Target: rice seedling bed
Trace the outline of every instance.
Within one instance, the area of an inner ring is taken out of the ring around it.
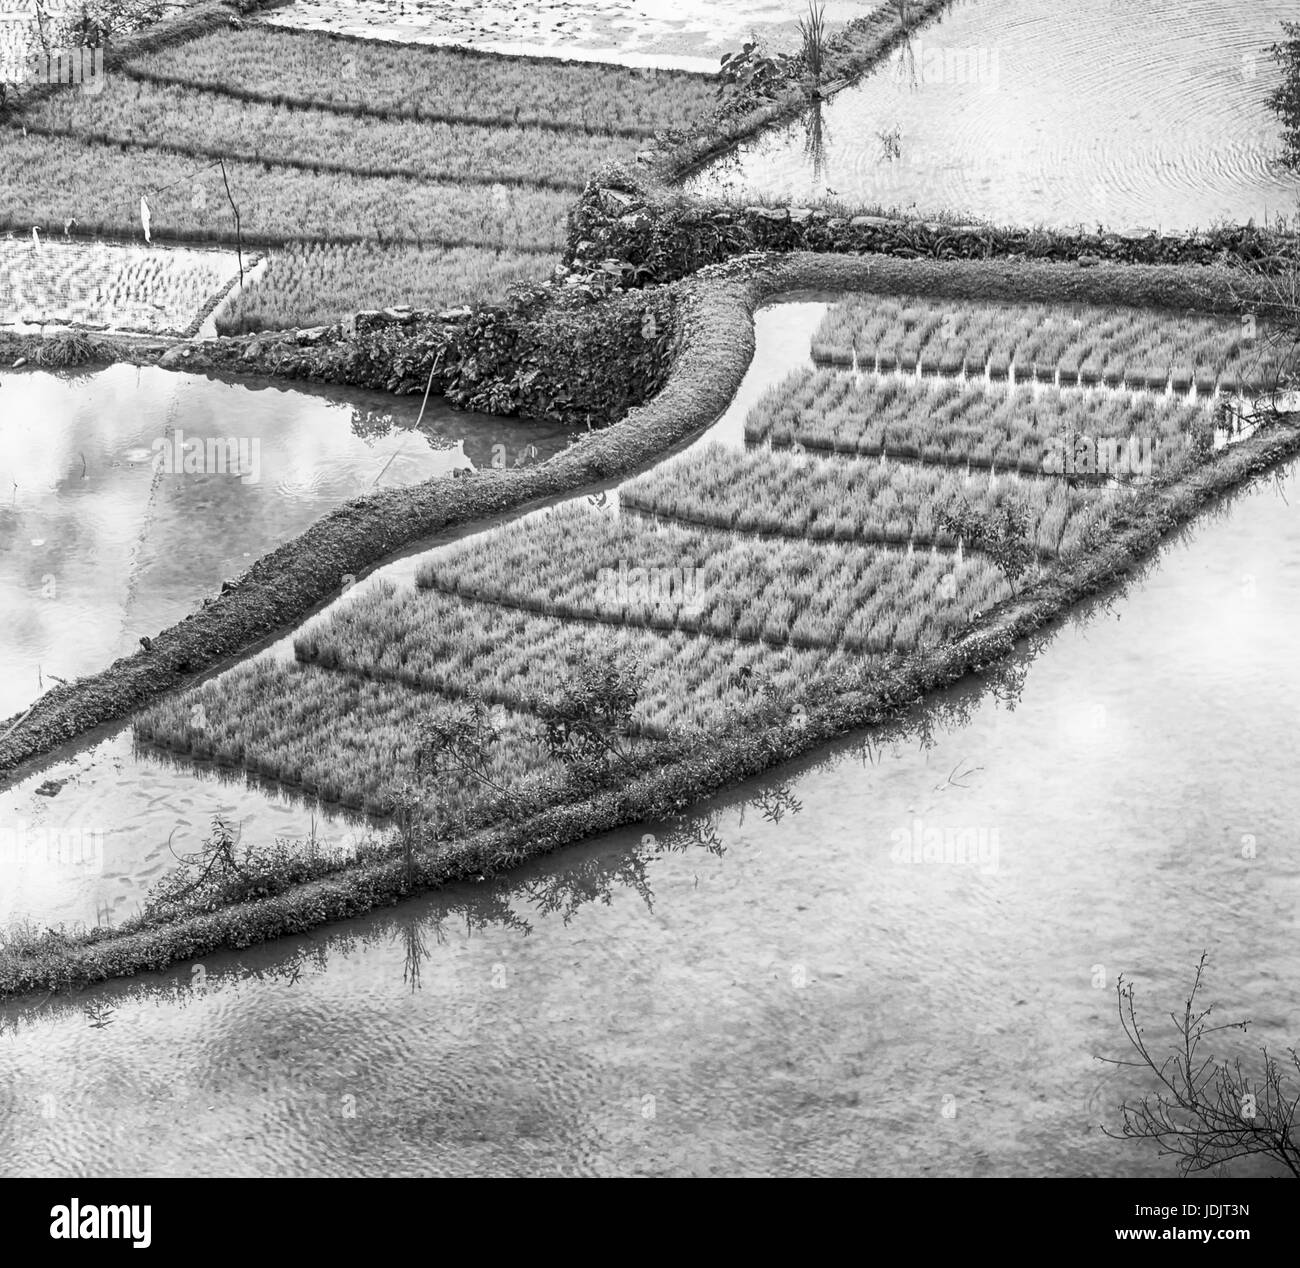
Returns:
[[[762,683],[784,692],[803,693],[819,674],[848,664],[847,652],[781,647],[633,626],[601,625],[570,621],[485,602],[466,600],[432,589],[403,589],[381,584],[339,610],[310,623],[294,640],[295,653],[301,661],[455,695],[473,691],[522,711],[535,710],[559,689],[567,676],[582,663],[626,656],[643,664],[647,685],[635,713],[643,733],[653,737],[671,728],[718,727],[730,712],[741,714],[754,706]]]
[[[515,522],[451,547],[420,567],[417,585],[484,601],[517,604],[550,616],[599,620],[801,647],[872,649],[938,643],[966,626],[975,611],[985,611],[1012,594],[1003,576],[989,560],[977,555],[956,562],[924,551],[907,555],[870,546],[803,539],[760,541],[737,534],[670,524],[656,527],[637,517],[614,517],[575,500],[546,515]],[[914,615],[907,639],[878,637]],[[904,541],[910,526],[901,517],[887,524]]]
[[[219,154],[228,159],[348,170],[359,176],[401,176],[434,181],[463,181],[480,184],[540,184],[580,192],[587,174],[609,161],[630,159],[640,143],[633,139],[581,132],[549,131],[527,126],[485,127],[474,124],[357,118],[326,111],[266,105],[188,89],[174,84],[158,85],[118,75],[109,77],[99,95],[59,92],[26,108],[20,119],[26,128],[123,144],[164,148],[202,158]],[[507,187],[498,197],[511,197],[514,191]]]
[[[571,196],[562,191],[521,186],[510,189],[508,198],[495,199],[481,187],[386,177],[368,179],[271,167],[259,163],[227,162],[226,166],[247,242],[355,240],[556,251],[562,246],[564,218]],[[193,158],[154,150],[101,146],[63,137],[26,136],[11,126],[0,131],[0,180],[6,195],[0,214],[0,227],[28,232],[32,224],[60,234],[66,221],[76,219],[79,232],[134,238],[140,234],[140,187],[156,190],[149,197],[153,231],[158,237],[200,241],[234,241],[234,221],[219,168],[196,173]]]
[[[30,238],[0,241],[0,323],[74,322],[93,328],[108,328],[157,334],[185,334],[212,298],[237,276],[237,259],[233,252],[168,249],[56,240],[34,246]]]
[[[853,345],[862,365],[870,365],[883,347],[912,339],[920,362],[948,375],[951,356],[961,349],[966,376],[1006,379],[1010,361],[1017,381],[1061,382],[1066,385],[1128,382],[1130,386],[1165,390],[1158,373],[1175,364],[1186,367],[1194,362],[1216,374],[1251,354],[1238,322],[1206,317],[1174,321],[1132,309],[1021,304],[1016,305],[891,296],[854,299],[831,307],[815,334],[820,363],[837,364],[836,354]],[[1124,365],[1135,367],[1133,378],[1126,377]],[[1110,355],[1117,354],[1117,362],[1108,369]]]
[[[937,522],[937,511],[964,503],[990,516],[1006,505],[1016,504],[1028,511],[1039,555],[1048,558],[1081,550],[1094,526],[1105,523],[1117,502],[1115,494],[1071,486],[1059,481],[961,474],[951,469],[860,458],[823,457],[784,450],[752,449],[738,451],[714,443],[692,454],[691,460],[655,469],[619,489],[620,506],[671,519],[737,532],[898,546],[955,548],[957,539]]]
[[[541,281],[552,272],[557,257],[501,249],[416,247],[407,245],[329,244],[292,244],[271,250],[267,266],[253,285],[236,296],[217,318],[218,332],[227,335],[343,322],[360,310],[403,305],[436,310],[466,304],[504,302],[513,283]]]
[[[417,726],[426,719],[450,716],[457,702],[388,681],[326,671],[312,666],[255,660],[197,688],[154,705],[136,717],[133,727],[137,742],[157,745],[179,754],[244,771],[371,814],[390,815],[402,782],[414,778],[412,743]],[[545,747],[539,721],[532,716],[501,710],[494,724],[503,739],[493,748],[490,769],[492,781],[522,789],[559,770]],[[443,791],[444,806],[455,811],[471,811],[491,802],[489,791],[476,782],[466,781]]]
[[[971,381],[864,378],[860,385],[853,377],[829,371],[802,369],[768,391],[756,403],[745,424],[748,443],[811,449],[1036,474],[1053,471],[1051,460],[1064,443],[1079,438],[1121,440],[1133,437],[1150,443],[1156,468],[1184,453],[1187,445],[1213,428],[1207,407],[1176,400],[1069,393],[1019,386],[1009,390]]]
[[[504,57],[452,48],[333,39],[325,33],[284,31],[260,26],[237,30],[218,30],[187,43],[154,52],[128,63],[127,72],[141,78],[204,87],[255,100],[370,112],[396,118],[444,119],[452,117],[470,122],[560,126],[645,137],[667,128],[687,128],[715,106],[713,78],[676,71],[643,70],[592,63],[561,63],[553,60]]]

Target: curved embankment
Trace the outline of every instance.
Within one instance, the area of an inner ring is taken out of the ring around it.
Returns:
[[[754,353],[752,311],[779,294],[801,290],[906,292],[964,299],[985,298],[1150,305],[1207,311],[1228,311],[1241,302],[1241,274],[1219,269],[1115,265],[1084,269],[1063,265],[985,261],[929,261],[799,254],[731,260],[674,284],[680,314],[669,378],[660,394],[607,429],[591,433],[537,467],[483,471],[463,480],[442,477],[408,488],[383,490],[354,499],[326,515],[303,534],[260,559],[227,591],[153,639],[151,648],[118,660],[99,673],[50,690],[23,716],[0,723],[0,777],[103,724],[123,719],[153,699],[238,655],[262,639],[296,623],[389,557],[443,533],[631,474],[704,428],[724,412]]]
[[[471,481],[443,481],[357,500],[322,520],[301,538],[260,561],[239,588],[161,637],[152,655],[132,657],[43,701],[31,721],[5,742],[8,765],[96,722],[122,716],[148,698],[185,680],[176,658],[232,655],[253,638],[295,619],[328,592],[339,570],[359,572],[392,550],[445,528],[601,479],[625,475],[713,421],[732,398],[753,352],[753,309],[775,296],[800,292],[867,290],[1084,302],[1145,302],[1157,295],[1203,311],[1233,307],[1225,276],[1213,272],[1110,267],[1084,271],[1046,265],[958,264],[799,255],[718,265],[681,283],[681,345],[671,378],[659,396],[611,428],[530,471],[492,473]],[[772,714],[769,725],[697,742],[672,742],[655,752],[656,762],[620,788],[548,810],[522,822],[498,824],[416,858],[410,880],[401,860],[362,863],[272,897],[185,918],[70,935],[36,954],[0,953],[0,995],[65,987],[158,968],[224,947],[239,947],[349,916],[448,881],[485,876],[584,837],[629,823],[670,817],[694,801],[809,751],[837,735],[896,716],[928,692],[991,667],[1021,639],[1121,577],[1202,507],[1300,449],[1300,430],[1274,424],[1218,455],[1174,485],[1163,488],[1095,554],[1072,564],[979,621],[956,644],[900,662],[894,672],[868,680],[843,680],[803,702],[797,716]]]

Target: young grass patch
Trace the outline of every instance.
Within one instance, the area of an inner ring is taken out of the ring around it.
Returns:
[[[314,666],[259,660],[239,666],[196,690],[162,701],[136,717],[133,728],[137,742],[155,744],[190,758],[235,768],[300,789],[307,794],[377,815],[392,814],[402,785],[414,776],[412,734],[423,721],[450,715],[457,703],[392,682],[324,671]],[[501,710],[498,725],[503,741],[493,752],[493,779],[524,789],[555,770],[535,717]],[[445,810],[465,815],[493,803],[493,796],[484,787],[466,783],[444,790]]]
[[[563,242],[563,222],[571,196],[556,190],[517,186],[505,200],[494,200],[482,187],[387,177],[369,179],[268,166],[258,163],[228,162],[225,167],[240,210],[246,243],[347,240],[558,251]],[[6,188],[0,226],[28,232],[33,224],[55,234],[76,219],[79,232],[134,238],[140,233],[140,191],[148,188],[153,230],[156,237],[198,241],[234,241],[235,226],[219,168],[196,173],[192,157],[154,150],[91,145],[67,137],[24,136],[9,127],[0,134],[0,183]]]
[[[715,85],[712,77],[673,71],[648,71],[591,63],[562,63],[549,59],[512,58],[460,49],[335,38],[327,34],[253,27],[219,31],[129,62],[127,71],[141,78],[205,87],[252,100],[363,111],[387,117],[556,126],[649,138],[662,129],[686,128],[712,111]]]
[[[1061,470],[1051,462],[1064,446],[1084,437],[1094,442],[1132,438],[1149,444],[1156,470],[1202,444],[1213,423],[1205,405],[1153,398],[1069,393],[1019,386],[1009,390],[977,382],[945,380],[866,379],[859,385],[852,376],[825,370],[800,370],[762,396],[747,419],[745,433],[749,443],[820,450],[1034,474]]]
[[[642,665],[647,683],[637,710],[640,729],[649,736],[662,736],[670,728],[717,728],[730,712],[743,713],[753,706],[763,685],[778,693],[798,693],[820,670],[844,664],[841,653],[766,645],[668,630],[568,620],[489,602],[480,602],[429,589],[408,590],[382,584],[307,626],[294,640],[295,655],[305,662],[451,695],[478,694],[521,711],[537,711],[583,663],[621,657]]]
[[[1025,507],[1035,528],[1035,547],[1044,558],[1078,551],[1107,519],[1118,500],[1114,492],[1072,486],[1063,481],[991,476],[983,472],[966,475],[950,468],[851,458],[828,458],[782,450],[736,450],[715,443],[693,453],[690,461],[668,464],[643,475],[620,490],[620,506],[664,518],[741,532],[896,545],[956,547],[956,537],[939,523],[938,512],[963,500],[990,517],[1009,502]]]
[[[1016,381],[1059,382],[1063,385],[1109,383],[1163,391],[1169,378],[1159,381],[1159,374],[1175,363],[1185,368],[1197,363],[1206,376],[1230,369],[1239,373],[1238,364],[1253,348],[1243,344],[1239,323],[1206,316],[1188,319],[1157,318],[1135,309],[990,303],[905,297],[859,298],[832,306],[814,336],[817,364],[840,365],[846,349],[856,348],[860,364],[870,367],[882,349],[900,344],[923,365],[948,375],[958,354],[963,358],[966,376],[1006,379],[1013,361]],[[1136,367],[1126,379],[1125,364]]]
[[[93,327],[166,334],[184,334],[212,296],[234,277],[237,265],[234,253],[154,248],[56,240],[34,246],[30,237],[13,241],[0,240],[0,320],[27,323],[70,321]]]
[[[298,326],[319,326],[345,321],[358,311],[402,305],[434,310],[462,305],[504,302],[512,284],[543,281],[554,269],[555,257],[503,249],[321,244],[292,244],[272,251],[268,265],[253,285],[236,296],[216,320],[220,335],[233,335]]]
[[[349,171],[358,176],[402,176],[431,181],[462,181],[475,184],[541,184],[580,193],[587,175],[608,161],[632,158],[638,142],[583,132],[551,131],[528,126],[485,127],[462,121],[457,123],[358,118],[325,110],[266,105],[168,84],[160,85],[120,76],[110,76],[97,96],[68,92],[54,94],[23,111],[22,124],[33,131],[45,131],[114,144],[164,148],[193,156]]]
[[[561,251],[569,206],[591,172],[610,162],[627,161],[662,129],[687,128],[712,108],[712,77],[356,40],[261,28],[215,30],[126,59],[93,95],[70,91],[38,94],[0,130],[0,227],[27,233],[34,224],[48,237],[75,223],[78,234],[134,239],[140,234],[141,194],[148,198],[152,232],[158,241],[235,243],[237,226],[226,183],[238,208],[244,245],[287,248],[221,319],[221,334],[328,324],[367,308],[397,304],[435,308],[469,302],[501,302],[513,282],[546,277]]]
[[[962,561],[926,552],[905,553],[869,546],[794,538],[765,541],[731,533],[672,524],[655,526],[638,517],[615,517],[576,500],[546,515],[517,522],[452,547],[420,566],[417,585],[485,601],[524,607],[547,615],[707,633],[716,636],[829,649],[842,645],[854,650],[911,650],[896,637],[881,638],[881,630],[893,631],[909,615],[916,614],[915,640],[931,646],[964,627],[974,614],[1010,597],[1010,588],[995,567],[977,555]],[[904,545],[911,527],[901,515],[885,519],[885,532]]]

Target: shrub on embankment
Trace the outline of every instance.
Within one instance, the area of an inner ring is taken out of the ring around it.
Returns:
[[[351,334],[340,327],[198,344],[175,359],[189,368],[264,373],[364,387],[401,394],[436,393],[462,409],[594,428],[606,426],[655,393],[663,383],[672,357],[673,299],[667,289],[603,296],[585,288],[526,287],[506,306],[434,313],[392,310],[357,314]]]

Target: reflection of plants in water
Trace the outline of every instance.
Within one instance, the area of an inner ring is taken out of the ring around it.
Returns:
[[[91,1001],[84,1006],[83,1011],[91,1028],[98,1029],[103,1029],[112,1023],[115,1008],[103,1000],[97,999]]]
[[[802,811],[803,803],[794,796],[792,780],[785,780],[765,787],[749,802],[743,803],[740,810],[739,823],[743,825],[746,808],[752,804],[762,812],[762,818],[776,826],[786,814],[796,815]]]
[[[826,163],[826,147],[828,139],[821,102],[816,100],[803,116],[803,122],[805,134],[804,155],[811,163],[813,181],[820,184],[823,179]]]
[[[352,431],[358,438],[366,440],[380,439],[389,435],[395,426],[391,413],[381,410],[353,407],[350,426]]]
[[[355,436],[366,441],[383,439],[398,431],[408,436],[418,429],[396,419],[388,410],[353,406],[351,414],[350,429]],[[447,438],[421,428],[419,430],[431,449],[438,451],[452,450],[455,446]]]
[[[877,137],[882,141],[882,161],[890,161],[901,158],[901,128],[898,124],[891,129],[877,131]]]
[[[699,849],[720,858],[726,849],[717,829],[718,812],[681,816],[655,833],[644,833],[634,845],[569,862],[560,854],[545,873],[525,878],[513,873],[475,884],[458,884],[404,904],[398,912],[374,912],[351,926],[337,926],[317,941],[291,948],[277,943],[272,964],[241,965],[229,970],[209,969],[196,980],[193,966],[178,965],[169,985],[122,980],[91,989],[90,1001],[77,1006],[75,997],[49,995],[39,1002],[19,1001],[0,1005],[0,1034],[69,1007],[107,1019],[119,1006],[104,1000],[143,996],[162,1004],[183,1007],[201,992],[194,985],[200,979],[208,990],[219,979],[296,984],[307,970],[323,974],[334,957],[349,958],[361,947],[400,941],[403,951],[403,984],[413,991],[421,988],[422,970],[434,947],[448,943],[448,929],[463,918],[465,935],[492,928],[529,936],[533,926],[522,912],[526,907],[543,916],[559,915],[567,925],[581,907],[597,900],[608,906],[616,889],[627,886],[651,909],[655,897],[648,880],[648,865],[652,859]],[[778,788],[757,795],[752,804],[774,805],[783,795]],[[787,799],[787,807],[797,812],[797,803]]]
[[[1265,256],[1249,262],[1228,280],[1234,306],[1242,314],[1240,340],[1248,354],[1243,360],[1243,373],[1238,385],[1251,413],[1258,411],[1276,412],[1283,394],[1300,384],[1300,243],[1294,234],[1300,223],[1290,224],[1282,216],[1276,224],[1280,233]]]
[[[667,832],[643,834],[638,843],[629,850],[616,855],[595,855],[569,867],[523,883],[519,890],[542,916],[558,915],[567,926],[580,908],[594,901],[609,906],[616,888],[631,888],[652,912],[655,898],[648,879],[648,865],[653,858],[700,848],[719,858],[725,851],[725,846],[717,830],[717,817],[716,813],[680,817]]]
[[[910,88],[917,88],[919,84],[919,79],[917,74],[915,52],[909,33],[905,32],[901,43],[893,55],[896,62],[896,72],[895,76],[901,83],[905,78]]]
[[[423,961],[427,959],[430,953],[423,935],[423,928],[419,919],[409,916],[402,921],[399,932],[404,944],[405,958],[403,973],[403,983],[409,985],[412,993],[421,988],[421,969]]]

